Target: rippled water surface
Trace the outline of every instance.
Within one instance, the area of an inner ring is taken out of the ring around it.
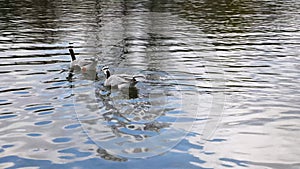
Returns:
[[[299,55],[300,43],[300,0],[251,0],[183,1],[179,0],[153,1],[120,1],[57,1],[20,0],[8,1],[0,0],[0,168],[137,168],[170,168],[174,169],[189,168],[256,168],[293,169],[300,168],[300,150],[299,146],[300,122],[300,59]],[[113,74],[137,77],[138,81],[135,86],[119,89],[104,86],[105,77],[100,69],[105,65],[109,65]],[[97,71],[70,70],[70,57],[68,48],[71,43],[79,60],[94,58],[98,60]]]

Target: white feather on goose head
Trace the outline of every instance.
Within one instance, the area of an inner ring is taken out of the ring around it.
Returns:
[[[105,76],[107,80],[110,76],[109,66],[108,68],[108,66],[104,66],[102,69],[102,70],[105,75]]]

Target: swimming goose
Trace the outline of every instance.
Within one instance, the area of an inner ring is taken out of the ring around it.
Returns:
[[[91,71],[96,71],[97,61],[96,59],[92,58],[93,59],[88,59],[78,60],[76,59],[74,51],[72,47],[70,47],[69,50],[71,57],[72,60],[70,65],[71,69],[75,69],[77,68],[81,69],[82,72]]]
[[[106,79],[104,83],[104,86],[113,87],[118,87],[118,89],[134,87],[134,86],[137,82],[136,78],[135,77],[131,77],[123,75],[111,75],[111,73],[108,66],[104,66],[102,69],[102,70],[105,75]]]

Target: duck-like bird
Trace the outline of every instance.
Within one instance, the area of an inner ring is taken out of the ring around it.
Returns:
[[[78,60],[76,59],[74,51],[72,47],[69,47],[69,50],[71,57],[72,60],[70,65],[71,69],[75,69],[79,68],[82,72],[91,71],[96,71],[97,62],[98,61],[93,58],[94,59],[86,59]]]
[[[131,77],[127,75],[111,75],[111,73],[108,66],[104,66],[102,69],[103,72],[106,78],[105,83],[104,81],[104,86],[111,87],[117,87],[119,89],[134,87],[137,82],[136,78],[135,77]]]

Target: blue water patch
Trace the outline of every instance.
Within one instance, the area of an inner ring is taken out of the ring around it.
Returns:
[[[227,140],[225,139],[213,139],[208,141],[212,142],[222,142]]]
[[[210,119],[208,118],[195,118],[194,121],[208,121]]]
[[[189,140],[187,139],[182,139],[180,143],[175,146],[174,149],[177,149],[181,151],[186,152],[190,150],[191,149],[203,150],[204,147],[202,145],[194,144],[189,144]]]
[[[7,145],[3,145],[2,148],[4,149],[13,147],[15,145],[9,145],[11,144]]]
[[[25,91],[21,91],[23,92],[13,92],[13,94],[28,94],[30,92]]]
[[[246,162],[247,164],[247,161],[243,161],[229,158],[220,158],[221,161],[224,161],[233,163],[239,166],[246,167],[247,167]],[[227,163],[226,165],[228,165]]]
[[[184,112],[181,110],[172,110],[167,112],[169,113],[167,114],[182,114]]]
[[[220,164],[223,166],[227,168],[233,168],[234,166],[233,165],[225,164]]]
[[[54,111],[45,111],[47,112],[41,112],[37,114],[39,115],[48,115],[54,113]]]
[[[169,152],[163,156],[158,156],[144,160],[132,160],[125,162],[127,163],[121,162],[108,162],[107,160],[99,158],[100,157],[94,158],[89,158],[85,160],[74,161],[72,162],[60,164],[54,163],[49,160],[40,160],[24,158],[16,156],[6,156],[0,159],[0,163],[12,162],[15,165],[6,169],[23,168],[27,167],[50,168],[85,168],[89,169],[95,168],[95,166],[99,166],[104,169],[132,168],[137,169],[144,168],[142,169],[165,168],[169,168],[177,169],[182,168],[195,169],[199,169],[199,166],[195,166],[189,163],[182,163],[182,161],[195,161],[199,164],[199,159],[189,155],[184,156],[180,153]],[[72,159],[72,156],[62,156],[58,158],[65,159]],[[202,163],[202,159],[201,161],[200,163]]]
[[[212,155],[216,153],[213,152],[202,152],[206,155]]]
[[[73,148],[69,148],[67,149],[66,149],[58,151],[59,153],[63,153],[72,154],[76,157],[87,157],[91,155],[93,153],[87,152],[81,152],[77,150],[79,149]]]
[[[42,122],[37,122],[33,124],[35,125],[46,125],[52,123],[52,121],[40,121]]]
[[[41,136],[43,134],[35,133],[30,133],[26,135],[29,135],[27,136],[36,137]]]
[[[178,119],[176,117],[164,116],[160,116],[155,120],[162,122],[174,122]]]
[[[71,138],[63,137],[61,138],[56,138],[52,140],[53,142],[58,143],[62,143],[71,141]]]
[[[69,103],[67,104],[63,104],[63,107],[73,107],[75,105],[73,103]]]
[[[6,119],[16,117],[18,115],[14,115],[12,114],[10,115],[0,115],[0,119]]]
[[[26,108],[23,110],[29,111],[27,110],[31,111],[40,110],[42,109],[53,108],[53,106],[47,106],[49,105],[45,106],[35,106]]]
[[[88,138],[88,140],[83,143],[85,144],[89,144],[94,145],[95,143],[92,139]]]
[[[69,160],[76,158],[73,156],[59,156],[60,159],[64,159]]]
[[[64,129],[73,129],[77,128],[81,126],[81,124],[70,124],[72,125],[65,126]]]
[[[22,168],[38,166],[43,166],[43,168],[51,168],[49,167],[54,165],[53,164],[50,160],[35,160],[23,158],[16,156],[6,156],[2,158],[0,158],[0,164],[10,162],[14,164],[14,166],[10,167],[7,168],[7,169]]]

